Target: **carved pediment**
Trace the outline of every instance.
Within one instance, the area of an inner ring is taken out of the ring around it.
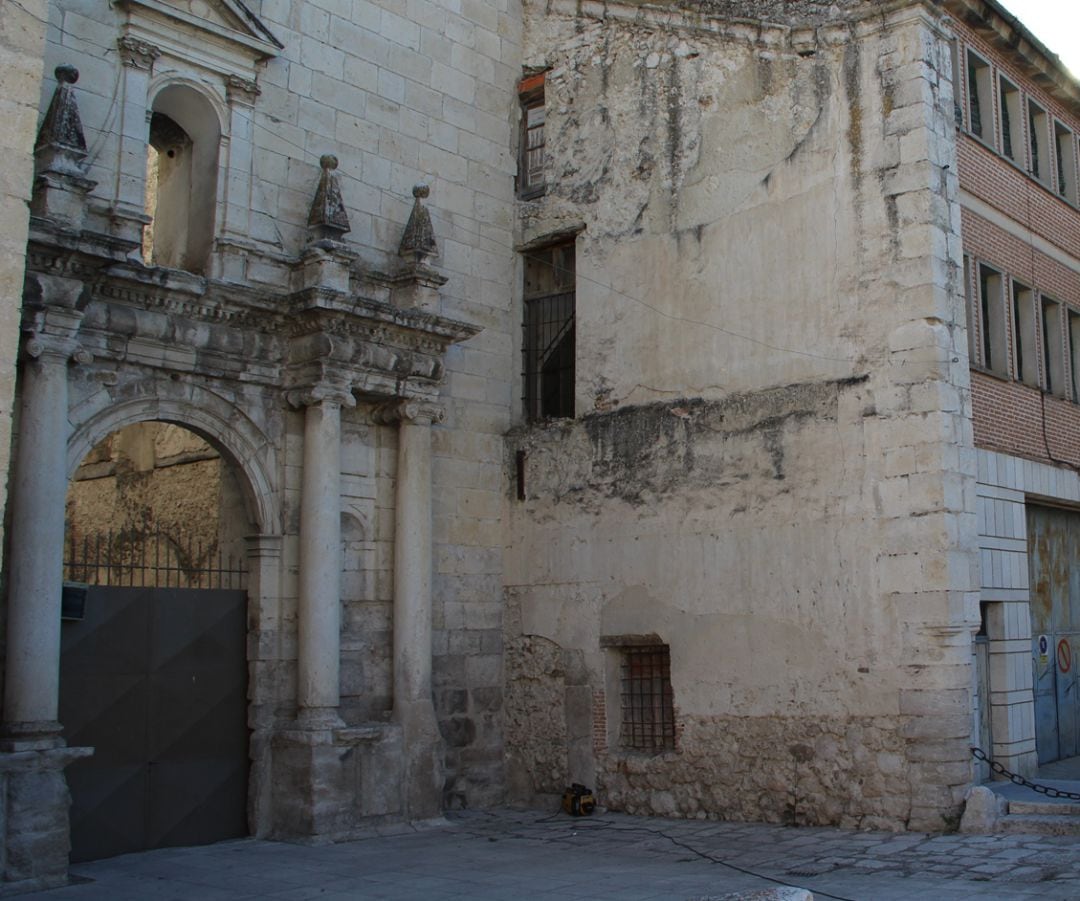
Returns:
[[[284,46],[250,9],[238,0],[113,0],[113,5],[126,13],[125,33],[160,48],[164,53],[198,63],[222,74],[247,74],[254,63],[277,55]]]

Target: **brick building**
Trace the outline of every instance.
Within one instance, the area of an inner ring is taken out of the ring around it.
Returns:
[[[1077,712],[1070,688],[1077,622],[1068,611],[1076,602],[1077,537],[1078,466],[1080,457],[1080,218],[1077,205],[1077,164],[1080,127],[1080,85],[1024,26],[998,8],[985,11],[977,4],[957,4],[955,9],[958,147],[974,434],[979,460],[978,480],[983,624],[977,642],[982,687],[981,742],[1009,767],[1031,773],[1036,764],[1077,756]]]
[[[569,782],[587,782],[613,808],[672,815],[910,829],[950,828],[974,780],[973,741],[1022,772],[1067,753],[1072,638],[1077,484],[1077,82],[992,0],[675,0],[671,2],[299,0],[53,0],[49,5],[27,245],[21,331],[4,599],[3,879],[21,889],[63,881],[70,838],[79,857],[242,834],[324,840],[455,806],[552,802]],[[71,558],[71,531],[92,532],[98,519],[124,534],[120,557]],[[237,568],[196,564],[182,547],[193,532],[241,552]],[[148,563],[150,526],[166,532],[165,564]]]

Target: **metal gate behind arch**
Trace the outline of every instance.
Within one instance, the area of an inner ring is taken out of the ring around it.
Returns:
[[[152,848],[206,843],[248,834],[246,815],[248,760],[245,572],[241,563],[195,547],[183,547],[163,536],[115,533],[68,545],[65,563],[66,584],[82,597],[81,619],[65,619],[62,629],[60,716],[69,746],[94,746],[96,754],[69,767],[67,775],[71,791],[72,861],[83,861]],[[67,615],[78,615],[78,604],[67,606]]]

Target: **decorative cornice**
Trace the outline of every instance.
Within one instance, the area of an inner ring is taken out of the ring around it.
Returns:
[[[128,33],[118,39],[117,44],[123,64],[129,67],[150,70],[153,66],[154,62],[162,53],[160,48],[146,41],[138,39]]]

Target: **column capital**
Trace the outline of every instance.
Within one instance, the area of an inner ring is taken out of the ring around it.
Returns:
[[[372,420],[378,424],[390,424],[402,422],[407,422],[422,425],[428,425],[442,423],[446,417],[445,410],[442,405],[431,401],[416,399],[396,399],[381,404],[372,411]]]
[[[333,382],[320,382],[312,385],[292,388],[286,391],[286,398],[289,404],[295,408],[308,407],[324,403],[333,403],[343,407],[354,407],[356,403],[350,385]]]
[[[230,75],[226,82],[226,89],[227,99],[230,104],[237,103],[247,106],[253,106],[261,91],[260,87],[255,80],[248,80],[236,75]]]
[[[93,361],[93,354],[78,344],[76,340],[43,335],[31,337],[24,342],[24,350],[27,357],[33,360],[45,360],[52,359],[67,362],[73,362],[80,365],[87,365]]]
[[[127,33],[118,39],[117,44],[123,64],[128,67],[148,70],[152,68],[154,61],[162,54],[160,48],[146,41],[141,40]]]

